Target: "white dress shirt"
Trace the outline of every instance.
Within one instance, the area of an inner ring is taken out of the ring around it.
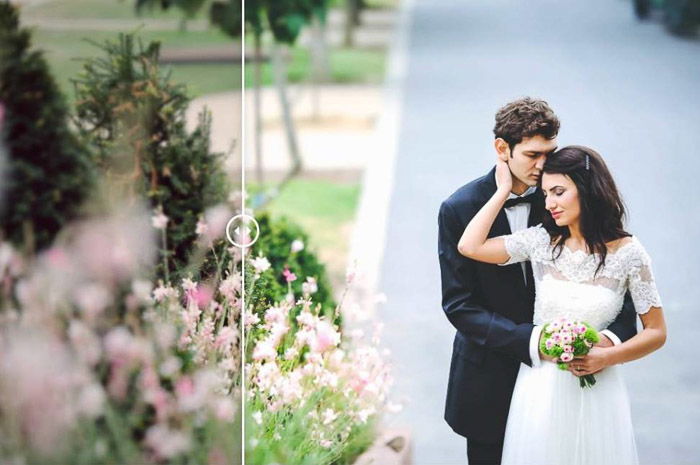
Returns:
[[[512,233],[527,228],[531,206],[529,202],[524,202],[504,209]],[[539,341],[541,334],[542,326],[535,326],[531,335],[529,349],[533,367],[539,366],[541,362],[539,355]],[[508,199],[523,197],[533,194],[537,188],[536,186],[530,186],[523,194],[518,195],[511,192]],[[616,345],[621,343],[620,339],[608,329],[599,332],[606,336]],[[521,261],[523,278],[527,285],[526,263]],[[496,179],[497,188],[498,183]]]

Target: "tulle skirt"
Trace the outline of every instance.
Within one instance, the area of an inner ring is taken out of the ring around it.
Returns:
[[[610,367],[595,375],[597,382],[592,388],[580,388],[578,379],[569,372],[559,370],[555,364],[543,361],[541,366],[534,368],[521,364],[511,403],[505,434],[502,465],[637,465],[638,461],[631,419],[628,394],[618,366]]]

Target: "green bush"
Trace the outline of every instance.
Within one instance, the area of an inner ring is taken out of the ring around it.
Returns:
[[[76,218],[94,183],[94,171],[88,153],[68,127],[67,107],[41,52],[30,49],[31,35],[27,29],[20,29],[17,10],[7,2],[0,2],[0,103],[4,108],[3,134],[7,153],[7,183],[4,187],[5,207],[0,215],[2,234],[14,244],[30,251],[44,248],[51,244],[58,231],[70,220]]]
[[[103,57],[86,59],[79,79],[75,80],[76,98],[76,125],[84,139],[96,148],[96,162],[105,174],[132,181],[140,179],[141,194],[145,196],[154,210],[160,208],[168,218],[164,248],[167,265],[158,264],[157,276],[177,280],[189,259],[197,238],[195,231],[197,222],[206,209],[225,200],[228,187],[226,177],[222,167],[222,154],[209,152],[210,117],[207,112],[200,113],[199,123],[193,132],[187,132],[185,114],[189,101],[184,86],[173,84],[168,75],[161,72],[158,65],[159,43],[153,42],[146,47],[132,35],[120,34],[118,41],[108,41],[99,46],[105,52]]]
[[[267,213],[256,216],[260,229],[259,238],[252,247],[249,258],[264,256],[269,260],[271,267],[258,278],[255,286],[250,295],[251,303],[254,308],[263,310],[274,303],[283,300],[288,293],[288,285],[282,273],[286,268],[296,275],[297,279],[291,283],[291,289],[295,295],[302,295],[302,283],[309,277],[316,278],[318,290],[313,296],[314,304],[320,304],[322,308],[321,313],[332,317],[335,312],[336,305],[325,267],[318,259],[314,253],[308,249],[308,236],[301,228],[286,218],[273,219]],[[305,245],[303,250],[292,253],[291,245],[294,240],[301,240]],[[334,323],[340,324],[340,316],[334,316]],[[246,282],[252,282],[251,278]]]

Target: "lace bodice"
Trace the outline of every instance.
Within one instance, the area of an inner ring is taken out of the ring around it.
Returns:
[[[543,324],[560,317],[585,321],[600,330],[606,328],[616,317],[622,308],[625,292],[629,289],[637,313],[644,314],[652,307],[662,307],[651,268],[651,259],[637,238],[633,237],[616,250],[608,252],[605,265],[596,273],[599,260],[598,254],[588,254],[582,251],[572,251],[564,246],[560,255],[554,259],[553,248],[549,234],[542,226],[538,225],[504,236],[505,246],[510,258],[504,265],[531,260],[536,288],[536,296],[533,320],[535,324]]]

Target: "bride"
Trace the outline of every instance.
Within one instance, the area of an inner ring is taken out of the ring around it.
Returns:
[[[644,329],[622,344],[607,348],[593,347],[587,356],[570,361],[567,371],[559,370],[555,363],[544,363],[534,368],[521,364],[511,402],[505,435],[502,465],[567,465],[571,464],[622,465],[638,463],[626,388],[617,365],[640,358],[660,348],[666,340],[665,322],[648,255],[639,240],[623,229],[624,208],[611,175],[601,157],[592,149],[571,145],[548,156],[540,182],[548,213],[542,224],[505,236],[487,239],[488,232],[511,191],[511,175],[506,158],[497,160],[496,177],[498,190],[466,227],[458,245],[460,254],[478,261],[505,265],[530,260],[535,278],[536,293],[534,323],[540,326],[559,318],[584,321],[600,331],[613,321],[622,307],[625,293],[629,289]],[[592,388],[581,388],[576,377],[595,373],[597,382]]]

